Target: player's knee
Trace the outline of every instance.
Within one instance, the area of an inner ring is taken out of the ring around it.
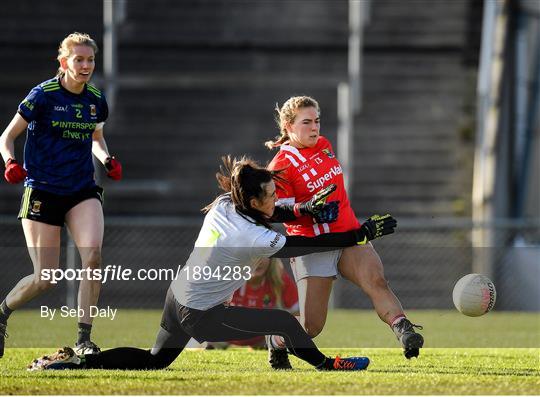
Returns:
[[[102,257],[100,248],[96,247],[97,248],[87,248],[86,257],[86,261],[85,266],[90,268],[93,269],[97,269],[101,267]]]
[[[320,334],[323,330],[324,324],[319,321],[305,320],[304,323],[304,327],[308,335],[313,338]]]

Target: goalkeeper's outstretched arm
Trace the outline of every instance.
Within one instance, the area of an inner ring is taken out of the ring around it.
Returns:
[[[284,258],[300,256],[312,253],[330,251],[341,248],[357,245],[363,245],[372,240],[394,232],[397,225],[397,222],[391,215],[387,214],[383,216],[375,215],[367,219],[360,228],[347,232],[323,234],[315,237],[295,236],[287,236],[285,244],[282,249],[275,253],[272,257]]]

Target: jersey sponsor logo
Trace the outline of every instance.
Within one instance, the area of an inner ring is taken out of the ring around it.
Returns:
[[[91,135],[89,132],[82,132],[76,131],[64,130],[62,133],[62,138],[67,139],[85,140],[90,139]]]
[[[66,112],[67,110],[67,106],[63,106],[55,105],[54,107],[54,111],[62,112]]]
[[[310,193],[314,191],[323,187],[324,183],[329,181],[333,178],[341,174],[342,174],[342,170],[341,166],[337,165],[333,167],[332,167],[329,172],[318,178],[317,180],[307,183],[307,187]]]
[[[275,237],[270,243],[270,247],[275,248],[278,243],[280,240],[282,236],[280,233],[277,233]]]
[[[52,120],[51,123],[52,123],[52,127],[77,129],[82,130],[87,130],[94,131],[96,127],[97,123],[93,122],[87,123],[83,122],[61,121],[56,120]]]

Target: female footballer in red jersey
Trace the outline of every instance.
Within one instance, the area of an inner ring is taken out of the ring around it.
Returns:
[[[315,223],[312,217],[307,215],[285,224],[289,235],[314,236],[326,233],[348,231],[359,227],[358,221],[348,199],[344,186],[342,170],[329,141],[320,134],[320,109],[316,100],[307,96],[290,97],[281,108],[276,108],[280,134],[275,141],[265,142],[268,148],[279,148],[279,152],[275,155],[268,168],[272,170],[284,170],[280,174],[285,181],[280,180],[277,184],[278,203],[291,205],[308,200],[314,193],[331,184],[335,184],[338,188],[327,200],[339,201],[339,218],[333,223]],[[365,244],[328,252],[318,253],[292,258],[291,263],[298,287],[300,306],[300,321],[310,336],[314,337],[322,331],[326,320],[328,304],[333,282],[338,273],[362,289],[370,298],[379,317],[391,327],[404,348],[405,358],[417,357],[423,344],[423,337],[414,331],[413,324],[406,318],[401,304],[390,288],[384,274],[382,262],[371,244],[367,240]],[[274,343],[272,348],[279,348],[279,343]]]

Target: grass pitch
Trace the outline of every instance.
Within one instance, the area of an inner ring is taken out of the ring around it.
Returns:
[[[425,311],[409,312],[409,317],[415,322],[423,325],[426,345],[418,359],[406,360],[388,328],[370,311],[337,310],[330,313],[325,331],[315,341],[327,355],[365,355],[370,357],[371,364],[367,371],[348,373],[324,373],[314,370],[307,364],[293,357],[291,361],[295,371],[273,372],[266,362],[266,352],[241,349],[231,349],[224,351],[185,351],[167,370],[153,371],[109,371],[99,370],[28,372],[24,368],[34,357],[51,352],[57,347],[72,343],[75,332],[75,321],[71,319],[50,320],[41,319],[36,311],[18,311],[10,320],[8,331],[13,336],[7,340],[7,348],[4,358],[0,360],[0,393],[5,394],[275,394],[370,394],[419,394],[423,395],[446,394],[520,394],[531,395],[540,394],[540,316],[536,313],[491,313],[480,318],[469,318],[450,311]],[[96,320],[94,338],[101,346],[132,346],[147,347],[152,343],[159,324],[160,312],[120,310],[116,321]]]

